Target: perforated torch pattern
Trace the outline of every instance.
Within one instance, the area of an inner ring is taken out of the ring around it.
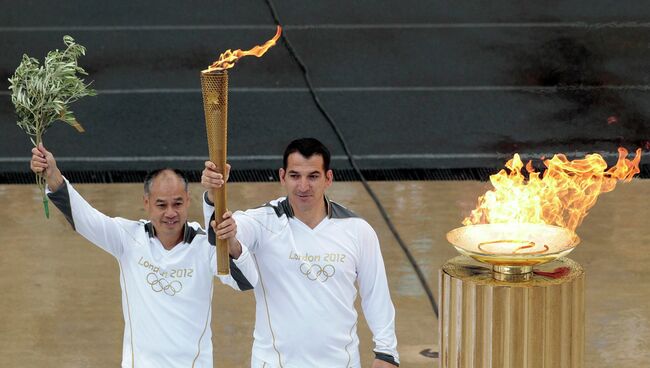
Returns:
[[[202,93],[208,144],[210,161],[216,164],[219,170],[223,173],[226,164],[227,152],[227,128],[228,106],[228,73],[225,71],[202,72],[201,77]],[[217,262],[218,274],[223,275],[229,273],[229,255],[227,242],[222,240],[217,240]],[[213,191],[215,206],[215,214],[217,219],[221,219],[223,214],[226,210],[226,185]]]

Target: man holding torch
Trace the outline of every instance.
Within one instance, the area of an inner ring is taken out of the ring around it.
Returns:
[[[238,211],[217,226],[218,231],[235,223],[236,239],[241,246],[249,249],[258,269],[257,283],[253,284],[256,301],[256,320],[251,362],[253,368],[304,368],[361,367],[357,332],[357,314],[354,304],[357,292],[354,282],[358,282],[364,315],[373,334],[375,358],[371,368],[384,368],[400,366],[394,325],[395,311],[389,293],[385,270],[377,236],[369,224],[344,207],[328,199],[324,192],[333,182],[333,172],[329,169],[330,153],[322,143],[312,137],[292,141],[284,151],[283,166],[279,171],[281,183],[287,191],[287,196],[269,202],[264,206],[242,212]],[[204,214],[208,223],[213,218],[214,206],[211,190],[222,185],[223,180],[214,163],[206,161],[201,183],[207,190],[204,196]]]
[[[116,258],[119,264],[123,314],[125,322],[122,367],[154,368],[167,367],[192,367],[213,368],[213,359],[210,320],[214,277],[217,273],[215,247],[209,244],[206,234],[196,222],[187,222],[190,201],[187,178],[178,170],[168,169],[156,170],[145,178],[143,200],[149,219],[137,221],[109,217],[90,206],[58,170],[54,156],[41,143],[32,150],[31,169],[45,177],[47,184],[47,195],[78,233]],[[258,282],[255,265],[247,249],[234,239],[235,229],[230,212],[225,212],[223,225],[216,234],[219,238],[228,239],[231,275],[219,276],[220,281],[238,290],[249,289]],[[219,187],[225,183],[219,174],[213,176],[213,186]]]

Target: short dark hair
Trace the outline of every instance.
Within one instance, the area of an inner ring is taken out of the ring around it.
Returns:
[[[189,181],[186,175],[182,171],[178,169],[168,168],[161,168],[149,172],[146,176],[144,180],[144,191],[145,195],[149,195],[150,193],[153,180],[163,172],[166,171],[170,171],[177,175],[181,180],[183,182],[185,191],[188,192],[189,186]]]
[[[307,159],[314,155],[320,155],[323,159],[323,168],[326,173],[330,168],[330,160],[331,156],[329,151],[325,145],[315,138],[300,138],[289,143],[284,152],[283,159],[283,167],[286,171],[287,167],[288,156],[293,153],[298,152]]]

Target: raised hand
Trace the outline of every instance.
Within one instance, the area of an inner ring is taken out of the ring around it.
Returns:
[[[50,152],[41,143],[36,147],[32,148],[32,157],[30,163],[31,170],[35,173],[42,173],[46,180],[50,190],[55,191],[63,184],[63,178],[57,166],[56,162],[52,153]]]
[[[236,259],[240,256],[242,252],[242,248],[240,243],[236,238],[237,229],[237,225],[235,221],[232,217],[232,212],[226,211],[223,216],[223,220],[218,224],[213,220],[210,224],[213,228],[218,239],[227,239],[229,246],[229,252],[232,257]]]
[[[204,161],[205,168],[202,173],[201,180],[201,185],[207,190],[208,194],[208,199],[214,203],[214,199],[211,194],[212,189],[216,189],[222,187],[228,180],[231,167],[229,164],[226,164],[225,173],[225,180],[224,175],[219,172],[217,166],[213,162],[209,161]]]

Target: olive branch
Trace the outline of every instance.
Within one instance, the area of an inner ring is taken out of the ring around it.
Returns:
[[[42,142],[43,134],[57,120],[65,122],[80,132],[85,131],[75,117],[73,111],[69,109],[68,105],[85,96],[96,96],[96,91],[90,88],[78,75],[87,75],[84,69],[78,66],[77,60],[80,56],[85,55],[85,47],[76,43],[71,36],[66,35],[62,39],[67,48],[62,51],[56,50],[48,52],[41,66],[38,60],[25,54],[22,59],[13,76],[9,78],[12,101],[19,119],[17,125],[28,134],[31,142],[35,146]],[[36,181],[41,191],[45,214],[49,218],[48,198],[45,194],[45,179],[42,173],[36,175]]]

